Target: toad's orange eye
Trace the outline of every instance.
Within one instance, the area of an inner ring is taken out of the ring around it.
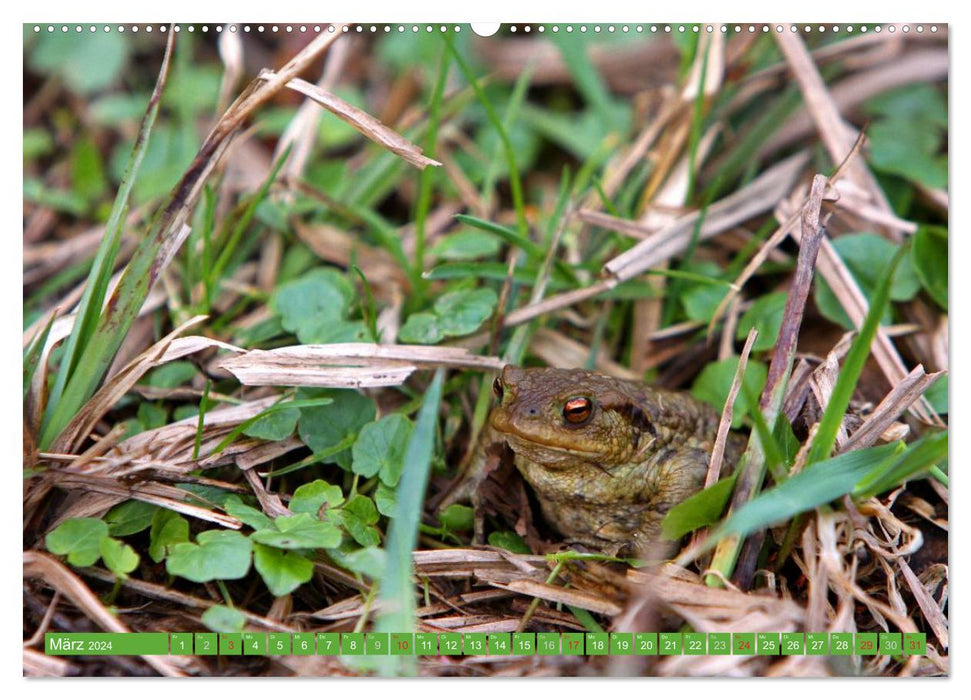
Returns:
[[[566,401],[563,408],[563,416],[567,422],[576,425],[586,422],[592,414],[593,403],[590,399],[583,397],[575,397]]]
[[[498,376],[494,381],[493,386],[493,391],[497,398],[502,399],[503,395],[503,385],[501,380]]]

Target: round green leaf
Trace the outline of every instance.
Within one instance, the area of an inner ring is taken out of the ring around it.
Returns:
[[[410,315],[399,331],[399,339],[404,343],[434,344],[442,340],[445,336],[441,326],[439,317],[435,313],[419,312]]]
[[[396,499],[396,490],[383,483],[380,482],[374,494],[374,500],[377,508],[380,514],[388,517],[392,516],[394,510]]]
[[[377,545],[380,541],[380,533],[373,526],[378,520],[380,516],[374,503],[370,498],[362,495],[357,495],[344,504],[340,510],[336,511],[336,516],[340,523],[357,542],[364,546],[370,546]]]
[[[167,555],[171,546],[189,541],[189,524],[187,520],[177,513],[161,507],[154,515],[150,531],[150,539],[149,554],[156,563],[161,562]]]
[[[133,499],[122,503],[114,507],[105,515],[104,520],[108,523],[110,536],[122,537],[138,533],[150,527],[156,514],[160,510],[158,506]]]
[[[732,357],[708,364],[694,382],[691,392],[697,398],[707,403],[720,412],[728,396],[739,361],[739,357]],[[763,389],[767,375],[767,367],[762,363],[749,359],[745,372],[742,385],[735,401],[732,426],[736,428],[741,426],[751,407],[749,400],[750,395],[756,402]]]
[[[300,408],[280,408],[279,409],[267,410],[242,432],[245,436],[271,441],[282,441],[292,435],[300,415]]]
[[[109,86],[121,75],[126,63],[128,52],[128,38],[119,32],[77,33],[73,32],[40,35],[35,49],[29,54],[28,61],[34,69],[60,76],[71,90],[81,94],[90,94]]]
[[[319,479],[296,488],[289,504],[290,510],[294,513],[306,513],[315,517],[325,502],[332,507],[338,506],[345,500],[340,487]]]
[[[263,544],[283,549],[331,548],[337,546],[340,542],[342,537],[339,529],[329,522],[317,520],[307,513],[301,513],[293,516],[283,516],[276,518],[272,529],[259,530],[251,535],[252,541]]]
[[[223,633],[236,633],[241,632],[246,622],[246,617],[243,613],[236,609],[221,605],[214,605],[205,611],[201,616],[201,620],[208,628],[214,632]]]
[[[489,534],[488,541],[491,546],[498,547],[514,553],[525,554],[531,554],[531,550],[526,544],[522,537],[513,532],[507,531],[496,531]]]
[[[236,518],[255,530],[258,530],[273,527],[273,521],[261,511],[256,508],[245,504],[236,497],[231,500],[227,500],[224,506],[227,514]]]
[[[768,350],[774,347],[777,341],[788,296],[785,292],[776,292],[760,297],[754,302],[740,319],[736,335],[737,339],[744,340],[752,328],[757,328],[759,334],[753,346],[753,351],[761,351]]]
[[[283,328],[296,335],[300,342],[305,344],[343,342],[363,339],[363,324],[344,323],[354,295],[353,287],[343,274],[332,268],[321,268],[312,271],[293,281],[280,286],[271,297],[270,306],[280,317]]]
[[[101,556],[108,569],[118,576],[122,577],[135,570],[139,563],[140,558],[134,549],[120,540],[110,537],[104,537],[101,541]]]
[[[948,307],[948,233],[946,228],[933,226],[920,226],[914,237],[911,251],[913,264],[916,274],[924,288],[933,300],[946,311]]]
[[[495,292],[489,288],[479,288],[470,290],[462,290],[445,294],[436,301],[434,307],[436,313],[441,320],[442,331],[447,336],[458,336],[467,335],[477,330],[485,320],[491,316],[498,300]]]
[[[64,522],[46,536],[45,541],[48,550],[55,554],[62,555],[67,555],[68,562],[72,565],[81,567],[94,565],[101,557],[101,541],[108,536],[108,525],[100,519],[92,518],[73,518]]]
[[[311,579],[313,572],[313,563],[308,559],[294,552],[289,552],[257,543],[253,545],[255,567],[274,596],[282,596],[288,594]]]
[[[352,449],[352,471],[368,478],[380,474],[381,481],[390,486],[397,485],[403,469],[404,452],[412,430],[411,420],[401,414],[393,413],[363,427]]]
[[[439,521],[448,529],[455,532],[464,532],[472,529],[474,522],[474,510],[470,507],[459,504],[452,504],[441,512],[438,516]]]
[[[252,544],[248,538],[236,531],[211,530],[200,533],[197,537],[197,543],[180,543],[172,546],[166,562],[166,568],[169,573],[199,583],[218,579],[225,580],[239,579],[245,576],[249,570],[250,566]]]
[[[334,390],[329,394],[334,399],[331,404],[301,409],[301,415],[298,421],[298,432],[301,439],[314,453],[321,453],[342,443],[347,439],[355,437],[364,426],[374,420],[376,413],[376,406],[373,400],[353,390]],[[351,465],[351,450],[343,450],[330,459],[346,469]]]
[[[342,551],[343,549],[332,549],[327,552],[335,562],[340,566],[355,573],[361,574],[375,580],[380,579],[384,574],[387,561],[386,553],[381,547],[369,546],[349,551]]]
[[[833,246],[850,271],[867,299],[871,299],[880,281],[879,276],[893,258],[898,246],[883,237],[873,233],[859,233],[841,236],[833,240]],[[829,320],[851,330],[854,326],[825,280],[817,279],[814,298],[818,309]],[[912,299],[920,289],[920,282],[909,257],[901,261],[894,275],[890,291],[890,298],[894,301],[906,301]],[[882,321],[885,325],[891,322],[892,316],[889,308]]]

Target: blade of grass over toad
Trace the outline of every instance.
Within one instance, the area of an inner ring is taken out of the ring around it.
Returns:
[[[387,554],[387,569],[380,583],[381,612],[377,620],[377,630],[381,632],[409,632],[415,629],[415,609],[412,553],[417,545],[425,494],[431,469],[437,430],[437,416],[441,401],[444,371],[438,369],[423,401],[415,426],[405,450],[404,469],[397,490],[396,501],[385,547]],[[381,658],[381,675],[413,675],[416,671],[415,656],[388,656]]]
[[[502,143],[508,164],[510,189],[514,208],[516,212],[519,232],[522,237],[527,237],[529,229],[526,217],[521,182],[514,149],[502,122],[478,81],[455,46],[451,33],[445,33],[443,37],[460,70],[472,88],[477,98],[484,109],[490,122],[496,130]]]
[[[712,535],[711,542],[730,534],[743,537],[762,528],[791,519],[803,513],[853,492],[859,482],[871,472],[882,472],[895,461],[903,443],[893,443],[887,445],[855,451],[813,464],[775,488],[767,491],[735,511]]]
[[[78,364],[79,358],[87,352],[100,316],[120,244],[123,222],[128,209],[129,198],[149,143],[149,138],[159,110],[162,93],[166,83],[174,46],[175,32],[170,32],[158,78],[141,123],[105,228],[105,234],[95,256],[81,300],[78,307],[73,328],[64,346],[62,357],[46,406],[55,408],[60,405],[64,391]],[[42,435],[50,422],[52,411],[49,407],[44,414]],[[47,445],[50,439],[43,439],[41,445]]]
[[[909,253],[908,246],[903,245],[879,276],[880,282],[873,296],[868,313],[847,355],[809,451],[807,460],[809,464],[825,459],[831,453],[848,406],[870,352],[871,346],[889,299],[891,284],[898,265],[904,255]]]

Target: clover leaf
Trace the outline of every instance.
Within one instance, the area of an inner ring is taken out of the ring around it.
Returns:
[[[209,530],[198,534],[196,543],[186,542],[173,545],[166,561],[166,568],[169,573],[197,583],[201,583],[217,579],[230,580],[242,578],[248,573],[250,567],[252,544],[249,539],[235,530]]]
[[[293,516],[281,516],[274,519],[273,527],[259,530],[251,535],[252,540],[257,543],[284,549],[330,548],[338,546],[342,538],[340,530],[332,523],[318,520],[307,513],[300,513]]]
[[[94,565],[101,557],[101,540],[108,536],[108,525],[100,519],[92,518],[72,518],[64,522],[46,536],[45,541],[48,550],[55,554],[62,555],[67,555],[68,562],[72,565],[81,567]]]
[[[296,552],[290,552],[257,543],[253,545],[254,565],[266,584],[271,593],[275,596],[282,596],[288,594],[311,579],[313,572],[313,562]]]
[[[340,487],[330,484],[320,478],[307,484],[302,485],[295,490],[289,504],[290,510],[294,513],[305,513],[316,516],[325,502],[332,507],[338,506],[345,500]]]
[[[402,414],[393,413],[363,427],[352,449],[352,471],[368,478],[379,475],[382,482],[390,486],[397,485],[403,469],[405,448],[411,434],[412,426],[411,421]]]

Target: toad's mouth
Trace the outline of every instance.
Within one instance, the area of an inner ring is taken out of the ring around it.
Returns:
[[[517,447],[521,447],[524,451],[534,447],[553,451],[567,455],[590,459],[599,458],[604,454],[602,450],[589,449],[567,441],[563,439],[564,435],[546,432],[525,430],[514,424],[507,412],[499,410],[495,412],[492,418],[492,425],[495,430],[504,435],[515,438],[518,445],[511,445],[515,452]]]

